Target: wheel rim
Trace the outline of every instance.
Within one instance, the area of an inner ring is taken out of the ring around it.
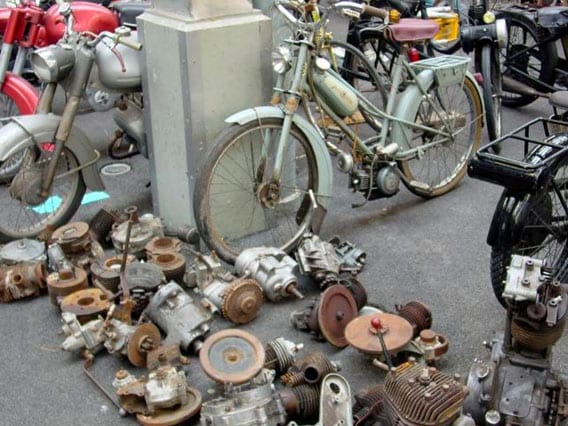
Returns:
[[[81,180],[79,173],[74,173],[61,177],[63,173],[78,166],[76,159],[69,151],[65,150],[62,154],[58,162],[52,190],[48,198],[43,202],[35,206],[31,206],[12,198],[10,191],[11,184],[15,179],[11,179],[0,184],[0,209],[2,213],[0,217],[0,232],[14,238],[19,238],[38,235],[46,226],[58,223],[67,212],[78,190]],[[24,162],[18,172],[25,183],[32,180],[32,172],[30,168],[28,159],[37,156],[36,148],[27,148],[23,153],[16,153],[24,158]],[[48,153],[43,152],[38,163],[44,165],[49,157]]]
[[[16,173],[21,162],[22,153],[16,153],[9,158],[0,165],[0,181],[5,181],[12,178]],[[5,118],[20,115],[20,111],[14,101],[4,94],[0,93],[0,118]]]
[[[280,180],[276,183],[267,181],[272,174],[272,165],[267,165],[263,173],[262,152],[265,146],[268,159],[274,159],[276,146],[281,134],[281,125],[273,124],[264,124],[238,134],[222,152],[212,166],[206,182],[207,188],[203,213],[206,219],[208,237],[213,240],[214,245],[236,256],[244,249],[261,245],[288,248],[288,245],[304,233],[307,227],[308,212],[300,208],[309,200],[308,190],[313,188],[316,181],[315,159],[307,141],[297,130],[292,129],[285,149]]]

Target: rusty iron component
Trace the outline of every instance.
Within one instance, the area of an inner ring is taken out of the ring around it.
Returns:
[[[167,226],[164,230],[165,236],[174,237],[189,245],[190,250],[199,251],[200,249],[200,236],[197,228],[187,226],[175,227]]]
[[[294,363],[296,354],[298,352],[303,348],[303,344],[297,344],[287,340],[282,337],[279,337],[265,344],[265,361],[264,368],[275,370],[276,375],[280,375],[287,371]]]
[[[425,367],[414,362],[407,362],[390,371],[385,380],[383,397],[384,409],[382,414],[387,424],[413,425],[430,425],[437,426],[452,425],[462,417],[462,421],[467,421],[461,413],[464,400],[467,394],[467,388],[454,378],[439,371],[433,367]],[[474,425],[470,418],[468,424]]]
[[[360,310],[367,305],[368,301],[368,296],[366,290],[362,284],[362,283],[352,276],[341,275],[337,283],[341,285],[350,291],[353,296],[358,310]]]
[[[58,298],[61,298],[80,290],[86,289],[88,287],[87,274],[82,268],[75,267],[71,270],[62,270],[58,272],[51,273],[46,279],[48,291],[50,296],[51,302],[54,306],[59,306],[59,302]]]
[[[136,220],[134,220],[131,226],[128,252],[140,258],[144,257],[145,253],[145,247],[154,237],[164,237],[163,225],[160,219],[151,214],[147,213],[142,215]],[[120,252],[124,251],[127,239],[128,224],[132,221],[129,220],[115,226],[111,233],[111,239],[116,250]]]
[[[160,346],[161,340],[161,336],[159,330],[154,324],[148,323],[138,326],[128,340],[127,351],[128,360],[135,366],[140,367],[145,367],[148,353]]]
[[[411,301],[405,305],[396,307],[397,314],[407,320],[413,326],[413,337],[417,337],[423,329],[430,329],[432,325],[432,312],[428,306],[418,301]]]
[[[174,237],[167,236],[163,237],[156,237],[151,240],[146,244],[145,248],[147,259],[157,254],[162,253],[167,253],[174,252],[179,253],[181,250],[181,240]]]
[[[346,338],[349,344],[361,352],[372,355],[379,355],[383,353],[379,339],[370,325],[372,318],[379,318],[384,330],[383,336],[387,350],[391,355],[396,353],[407,345],[411,341],[413,334],[413,329],[410,323],[405,319],[397,315],[385,313],[381,314],[368,315],[356,318],[348,324],[345,333]]]
[[[371,388],[361,390],[353,396],[355,401],[352,407],[354,426],[373,425],[377,423],[384,408],[383,399],[384,385],[378,385]]]
[[[114,210],[103,208],[101,208],[94,216],[89,223],[89,227],[91,235],[93,240],[103,244],[107,242],[110,233],[112,229],[113,224],[119,220],[119,213]]]
[[[33,264],[22,264],[0,268],[0,302],[8,303],[17,300],[29,297],[34,297],[39,296],[41,292],[45,287],[45,281],[47,273],[44,263],[40,262]]]
[[[51,269],[55,271],[70,270],[74,268],[73,263],[68,258],[63,251],[59,244],[55,243],[50,245],[47,250],[47,256],[49,265]]]
[[[126,370],[122,369],[116,372],[113,380],[112,383],[113,388],[117,389],[121,387],[131,383],[137,380],[135,376]]]
[[[0,263],[6,265],[13,265],[25,262],[44,262],[46,259],[46,252],[45,243],[40,241],[28,239],[19,239],[21,240],[16,240],[4,245],[0,250]]]
[[[94,355],[102,349],[105,338],[103,331],[103,319],[96,319],[82,325],[74,314],[67,312],[62,312],[62,329],[66,337],[62,345],[62,350],[74,352],[82,350]]]
[[[284,388],[279,390],[278,394],[289,418],[294,418],[299,419],[314,417],[318,412],[320,400],[320,391],[321,387],[316,385],[303,384],[298,386],[290,388]]]
[[[300,272],[304,275],[310,276],[323,287],[327,286],[331,282],[336,282],[338,276],[341,271],[340,264],[340,260],[337,255],[334,247],[331,243],[324,241],[317,235],[309,233],[303,236],[299,243],[296,253],[296,258]]]
[[[89,288],[76,291],[66,296],[61,300],[60,307],[62,312],[69,312],[75,314],[80,323],[85,323],[100,316],[105,316],[110,307],[110,295],[107,293],[97,288]]]
[[[99,259],[90,264],[90,268],[93,280],[100,285],[115,294],[119,291],[120,283],[120,269],[122,261],[122,256],[114,256],[104,259]],[[126,262],[127,265],[132,263],[136,260],[135,256],[129,255],[128,254]]]
[[[89,225],[84,222],[72,222],[56,229],[51,236],[52,243],[57,243],[62,249],[65,254],[80,253],[88,250],[90,244],[89,229]]]
[[[308,330],[318,338],[324,339],[334,346],[339,347],[344,347],[348,345],[345,335],[345,329],[348,323],[358,316],[358,309],[354,298],[351,292],[341,285],[336,284],[327,288],[322,294],[319,300],[311,303],[305,310],[296,311],[292,313],[291,319],[294,326],[301,330]]]
[[[257,338],[251,334],[242,330],[234,329],[226,329],[213,334],[204,341],[199,353],[199,357],[203,371],[212,379],[220,383],[238,385],[247,382],[260,372],[263,367],[265,359],[265,354],[263,346]]]
[[[420,332],[419,336],[415,338],[414,342],[422,352],[422,356],[428,364],[432,364],[438,361],[448,350],[449,346],[449,342],[448,338],[429,329],[425,329]]]
[[[201,408],[200,426],[265,426],[286,424],[286,411],[280,398],[273,385],[274,372],[270,370],[263,370],[248,383],[238,386],[226,386],[224,396],[205,402]]]
[[[297,268],[297,263],[281,249],[266,247],[258,247],[244,250],[238,257],[235,263],[236,272],[240,275],[245,275],[254,279],[259,282],[264,291],[265,297],[271,301],[276,302],[286,297],[294,296],[303,299],[303,295],[297,290],[298,284],[297,278],[294,272]]]
[[[328,241],[334,246],[336,253],[340,260],[340,264],[343,271],[348,271],[353,274],[357,274],[362,270],[366,263],[366,252],[358,248],[350,242],[345,240],[341,241],[337,236]]]
[[[153,415],[146,415],[139,413],[136,416],[137,421],[144,426],[165,426],[181,424],[185,422],[194,416],[200,411],[202,404],[202,397],[199,391],[196,388],[186,387],[187,397],[187,403],[173,410],[168,410],[158,409]]]
[[[196,253],[197,255],[193,263],[189,266],[186,278],[186,283],[188,287],[196,287],[204,288],[210,281],[216,277],[224,275],[226,272],[215,253],[211,255],[203,255],[197,252]]]
[[[164,363],[168,363],[172,365],[188,365],[192,362],[189,359],[181,354],[179,345],[161,345],[154,349],[149,352],[146,358],[147,368],[149,370],[153,370],[157,368]]]
[[[171,282],[161,287],[152,298],[145,314],[167,335],[164,344],[176,344],[180,346],[182,350],[187,352],[191,351],[198,352],[203,339],[210,329],[210,324],[213,320],[212,314],[204,307],[200,303],[196,303],[178,284]]]
[[[147,263],[133,262],[125,266],[124,282],[123,284],[127,289],[130,297],[136,306],[133,311],[133,315],[137,317],[146,309],[152,297],[157,291],[159,286],[165,282],[165,276],[158,266]]]
[[[182,254],[175,252],[161,252],[159,253],[155,253],[147,260],[152,264],[158,266],[165,276],[167,281],[174,281],[180,284],[183,284],[184,277],[186,266],[186,259]]]
[[[510,327],[511,335],[514,340],[515,344],[532,351],[536,352],[545,350],[551,347],[562,337],[566,321],[564,320],[549,328],[544,327],[536,329],[533,329],[531,325],[527,324],[520,320],[513,320]]]
[[[285,385],[290,387],[294,387],[305,383],[312,384],[320,383],[325,375],[339,371],[341,366],[338,362],[331,361],[326,355],[321,352],[314,352],[296,360],[286,373],[280,377],[281,382]]]

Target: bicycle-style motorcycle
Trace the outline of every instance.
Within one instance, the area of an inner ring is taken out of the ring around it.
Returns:
[[[454,56],[442,56],[414,62],[408,62],[406,51],[416,42],[430,39],[438,30],[438,24],[422,19],[401,20],[398,24],[384,25],[384,30],[402,51],[396,58],[388,101],[384,110],[375,105],[340,76],[325,56],[331,51],[326,44],[326,16],[332,9],[348,17],[365,13],[385,18],[387,11],[358,3],[340,1],[326,8],[313,1],[276,0],[277,10],[294,26],[294,37],[273,52],[273,68],[279,75],[271,105],[246,109],[226,119],[228,126],[212,143],[212,149],[197,176],[194,198],[194,214],[199,231],[206,244],[227,262],[233,262],[243,249],[253,246],[269,245],[291,250],[300,237],[310,228],[317,231],[333,193],[330,152],[337,156],[338,168],[349,175],[351,189],[362,194],[366,201],[396,195],[401,181],[411,192],[426,198],[442,195],[454,188],[465,175],[466,163],[479,144],[483,117],[483,104],[477,82],[467,70],[469,58]],[[325,139],[310,108],[314,103],[346,136],[347,150]],[[363,139],[343,119],[359,111],[374,132]],[[359,60],[372,75],[373,67],[362,52],[352,47]],[[298,112],[299,106],[304,106],[306,119]]]

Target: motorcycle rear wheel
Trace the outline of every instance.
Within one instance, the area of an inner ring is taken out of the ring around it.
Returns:
[[[74,172],[68,175],[63,174],[78,167],[78,162],[72,152],[65,148],[58,160],[55,177],[49,196],[43,202],[32,205],[12,197],[10,190],[13,182],[17,179],[27,185],[41,178],[37,171],[45,167],[51,155],[49,152],[41,151],[36,147],[26,148],[20,153],[14,155],[21,155],[22,161],[14,178],[0,183],[0,212],[0,242],[6,242],[14,239],[35,237],[48,227],[54,229],[64,224],[71,218],[78,208],[86,189],[80,172]],[[36,191],[30,186],[30,191]]]
[[[224,130],[216,139],[197,178],[194,197],[194,215],[200,235],[208,247],[227,263],[234,263],[240,252],[246,248],[262,246],[278,247],[287,252],[294,248],[299,238],[310,228],[310,213],[305,209],[310,189],[317,195],[320,186],[315,155],[307,137],[293,124],[284,154],[281,176],[277,182],[267,182],[268,176],[264,179],[263,172],[272,175],[274,152],[281,133],[283,120],[278,118],[268,118],[241,125],[233,125]],[[263,162],[261,156],[263,150],[268,161]]]

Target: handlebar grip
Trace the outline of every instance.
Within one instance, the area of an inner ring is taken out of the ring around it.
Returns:
[[[387,3],[393,8],[400,12],[401,16],[401,17],[406,18],[411,16],[412,15],[410,7],[402,1],[400,0],[387,0]]]
[[[384,19],[387,19],[389,15],[388,11],[384,9],[379,8],[367,5],[364,5],[363,9],[362,10],[362,14],[365,15],[372,16]]]
[[[123,37],[116,37],[116,42],[130,48],[138,51],[142,50],[143,46],[142,44],[130,39]]]

